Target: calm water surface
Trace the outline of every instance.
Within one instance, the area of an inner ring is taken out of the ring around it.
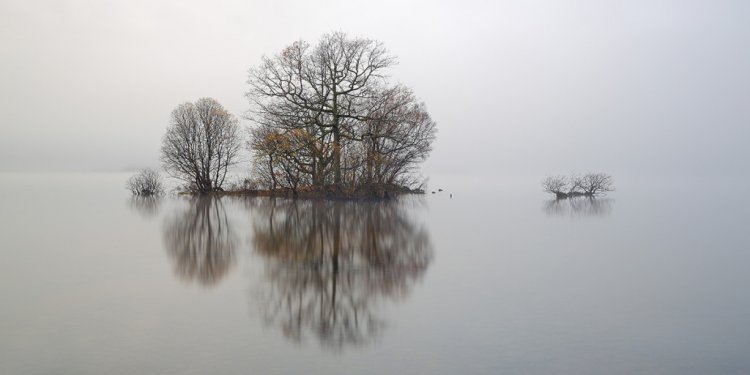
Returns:
[[[0,374],[357,374],[750,374],[750,230],[748,185],[685,181],[618,181],[618,192],[603,200],[547,201],[535,180],[507,180],[487,187],[440,185],[447,191],[388,203],[298,202],[281,199],[195,199],[170,197],[154,200],[131,199],[123,186],[128,174],[0,174]]]

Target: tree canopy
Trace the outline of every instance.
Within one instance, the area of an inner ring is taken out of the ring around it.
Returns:
[[[173,110],[171,117],[171,123],[163,139],[161,158],[165,169],[170,175],[187,183],[190,189],[202,193],[221,190],[227,174],[228,168],[237,162],[237,158],[241,145],[239,134],[237,118],[224,109],[214,98],[203,98],[193,103],[183,103]]]
[[[248,98],[252,106],[249,118],[255,123],[248,146],[255,153],[256,173],[273,188],[283,187],[295,190],[300,186],[344,185],[349,186],[376,185],[407,185],[413,182],[418,165],[428,157],[437,127],[424,106],[409,88],[388,82],[386,72],[397,62],[381,42],[362,38],[352,38],[341,32],[325,34],[314,46],[302,41],[293,43],[274,56],[263,58],[261,64],[250,69]]]

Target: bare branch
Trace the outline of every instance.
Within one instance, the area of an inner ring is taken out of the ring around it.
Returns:
[[[130,178],[126,183],[126,188],[131,192],[133,196],[155,196],[162,195],[164,192],[161,175],[156,170],[146,168],[141,170],[135,175]]]

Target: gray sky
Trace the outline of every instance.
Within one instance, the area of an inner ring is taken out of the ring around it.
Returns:
[[[399,61],[391,77],[411,87],[426,103],[440,130],[431,159],[425,164],[425,174],[464,174],[477,176],[530,175],[596,170],[635,175],[748,175],[750,133],[750,3],[746,1],[689,0],[569,1],[343,1],[66,1],[0,0],[0,170],[78,171],[119,170],[129,167],[158,166],[159,146],[172,109],[180,103],[213,96],[238,116],[246,110],[246,73],[264,54],[273,55],[298,38],[314,42],[325,32],[342,30],[352,35],[382,40]]]

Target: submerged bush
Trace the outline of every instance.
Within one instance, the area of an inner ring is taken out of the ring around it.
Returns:
[[[126,181],[126,188],[135,196],[151,196],[160,195],[164,193],[161,174],[153,169],[147,168],[148,169],[143,169]]]
[[[569,178],[562,176],[548,176],[542,182],[542,187],[544,191],[555,195],[557,199],[563,199],[571,197],[584,196],[592,197],[606,194],[608,192],[614,191],[614,187],[612,177],[605,173],[589,173],[582,176],[573,176]]]

